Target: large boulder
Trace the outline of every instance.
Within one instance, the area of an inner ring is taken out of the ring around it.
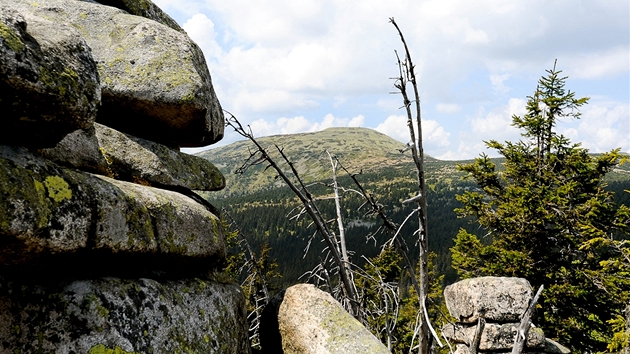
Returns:
[[[186,353],[249,353],[249,348],[244,295],[238,285],[227,285],[204,279],[170,280],[100,278],[102,279],[29,283],[1,280],[0,292],[0,352],[5,353]]]
[[[122,10],[94,3],[71,0],[48,0],[44,2],[35,2],[23,0],[0,0],[2,7],[13,8],[58,22],[70,24],[81,33],[90,47],[96,60],[101,81],[102,95],[102,106],[99,111],[97,121],[123,132],[174,147],[193,147],[209,145],[221,139],[223,135],[224,124],[223,113],[215,94],[205,60],[199,47],[185,34],[147,18],[131,15]]]
[[[475,323],[480,316],[491,322],[519,322],[521,317],[528,307],[533,297],[532,288],[528,281],[522,278],[498,277],[478,277],[464,280],[450,285],[445,288],[444,293],[447,308],[452,316],[462,323]]]
[[[516,337],[518,323],[506,323],[502,324],[492,323],[486,323],[481,335],[478,349],[485,351],[507,350],[512,348]],[[471,346],[470,341],[474,338],[476,330],[476,326],[467,326],[459,324],[446,324],[442,330],[443,335],[448,339],[456,343],[463,343]],[[545,348],[545,337],[542,331],[537,328],[529,328],[526,344],[526,348]]]
[[[327,293],[320,290],[309,284],[298,284],[287,289],[278,313],[279,328],[282,338],[283,349],[285,354],[298,353],[346,353],[350,354],[363,353],[390,353],[382,343],[354,318],[345,311],[342,306]]]
[[[111,263],[101,264],[106,267],[116,267],[115,259],[135,259],[135,267],[158,270],[166,270],[183,266],[190,262],[201,265],[206,269],[224,260],[226,251],[223,230],[219,218],[204,206],[179,193],[112,179],[60,167],[23,149],[4,146],[0,148],[0,265],[44,264],[58,265],[61,260],[68,258],[71,264],[74,256],[86,256],[84,268],[101,265],[94,260],[112,256]]]
[[[95,123],[93,128],[75,131],[67,136],[54,148],[38,150],[39,154],[62,165],[79,169],[83,171],[104,175],[121,180],[157,187],[183,187],[191,190],[212,191],[223,189],[225,185],[225,178],[217,168],[207,160],[199,157],[183,153],[163,145],[122,133],[103,125]]]
[[[100,102],[101,92],[98,74],[89,46],[76,29],[67,25],[62,21],[52,21],[26,13],[21,15],[7,3],[0,1],[0,113],[0,144],[46,147],[53,146],[67,134],[77,129],[89,127],[95,120]]]

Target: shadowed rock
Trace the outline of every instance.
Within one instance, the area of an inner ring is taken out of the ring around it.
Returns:
[[[0,144],[43,147],[53,146],[67,134],[77,129],[89,127],[95,120],[101,96],[101,92],[96,65],[88,45],[76,29],[61,22],[49,21],[43,18],[27,14],[20,14],[9,6],[6,1],[0,1]]]
[[[45,263],[55,264],[55,258],[69,257],[77,253],[93,252],[124,255],[151,256],[156,257],[156,262],[138,265],[158,270],[177,265],[167,264],[169,260],[203,260],[207,269],[225,258],[225,242],[220,220],[204,206],[181,194],[63,168],[24,150],[4,146],[0,151],[0,208],[0,265],[11,265]]]
[[[199,157],[179,152],[166,146],[119,132],[106,126],[96,123],[92,129],[78,130],[66,136],[56,147],[37,151],[43,156],[65,166],[76,168],[88,172],[109,176],[121,180],[157,187],[183,187],[191,190],[212,191],[220,190],[225,187],[225,179],[219,170],[207,160]]]
[[[518,323],[508,323],[504,324],[486,323],[483,330],[479,344],[479,350],[491,351],[502,350],[512,349],[516,335]],[[442,330],[444,336],[456,343],[470,344],[469,341],[475,336],[476,326],[467,326],[459,324],[446,324]],[[545,337],[541,330],[532,327],[528,332],[526,347],[531,348],[540,348],[544,349],[545,345]]]
[[[131,280],[115,278],[105,278],[92,280],[80,280],[67,283],[19,284],[4,281],[0,291],[0,347],[2,352],[39,353],[185,353],[249,353],[244,295],[238,285],[228,285],[201,279],[162,281],[146,279]]]

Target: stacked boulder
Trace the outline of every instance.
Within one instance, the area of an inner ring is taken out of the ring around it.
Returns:
[[[224,282],[217,270],[225,260],[226,248],[223,229],[215,208],[193,191],[217,191],[225,186],[223,175],[209,161],[181,153],[178,148],[204,146],[223,138],[223,115],[201,50],[174,21],[148,0],[109,0],[101,2],[72,0],[0,0],[0,353],[102,353],[249,352],[245,300],[239,286]]]
[[[442,329],[443,335],[452,342],[456,343],[455,354],[492,352],[497,353],[510,353],[513,347],[521,318],[530,305],[533,297],[532,287],[527,280],[520,278],[496,277],[480,277],[461,281],[446,287],[444,293],[446,304],[450,314],[456,319],[457,323],[447,324]],[[552,340],[545,338],[544,333],[538,328],[532,326],[528,331],[524,353],[571,353],[568,349]]]

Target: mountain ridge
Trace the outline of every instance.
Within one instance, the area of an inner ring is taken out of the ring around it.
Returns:
[[[406,145],[384,134],[370,128],[350,127],[340,128],[334,127],[316,132],[268,136],[256,138],[259,143],[266,148],[272,157],[289,171],[289,167],[285,164],[276,147],[282,149],[294,165],[306,183],[331,177],[331,165],[326,151],[337,157],[343,166],[352,173],[358,173],[365,171],[381,170],[387,168],[400,169],[413,168],[410,152],[402,153],[400,152]],[[236,177],[234,173],[250,155],[250,151],[255,151],[255,145],[246,139],[195,154],[210,161],[222,171],[226,178],[226,190],[212,193],[213,197],[229,197],[246,187],[251,192],[271,187],[279,187],[284,183],[275,178],[275,171],[265,170],[265,166],[253,166],[245,173]],[[440,163],[441,161],[427,155],[425,157],[426,163]],[[455,163],[446,162],[454,169]]]

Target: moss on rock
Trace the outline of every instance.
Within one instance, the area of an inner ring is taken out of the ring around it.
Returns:
[[[100,102],[101,94],[98,74],[95,62],[87,43],[75,29],[61,21],[49,21],[42,17],[29,15],[21,10],[22,2],[2,0],[0,8],[0,92],[4,93],[0,100],[0,110],[2,114],[3,126],[0,130],[0,144],[40,147],[53,146],[67,134],[79,128],[86,128],[94,122]]]
[[[0,340],[5,350],[11,351],[19,349],[25,352],[71,352],[95,354],[170,353],[248,353],[249,349],[244,295],[238,286],[221,284],[205,279],[186,279],[174,281],[160,281],[149,279],[132,279],[104,278],[65,283],[53,282],[38,285],[31,283],[1,281],[5,285],[0,290],[0,316],[6,325],[0,328]],[[201,281],[206,285],[202,290],[197,287]]]
[[[75,253],[108,252],[150,256],[157,259],[144,267],[148,269],[160,264],[167,265],[159,262],[159,258],[202,261],[210,267],[221,262],[226,254],[223,231],[216,215],[212,214],[206,207],[179,193],[111,179],[107,177],[88,174],[60,167],[25,150],[0,146],[0,241],[13,246],[0,248],[0,266],[23,264],[33,261],[50,262],[53,266],[55,257],[72,257]]]
[[[0,37],[2,37],[6,45],[12,50],[17,53],[25,49],[25,45],[18,35],[9,27],[5,23],[0,22]]]

